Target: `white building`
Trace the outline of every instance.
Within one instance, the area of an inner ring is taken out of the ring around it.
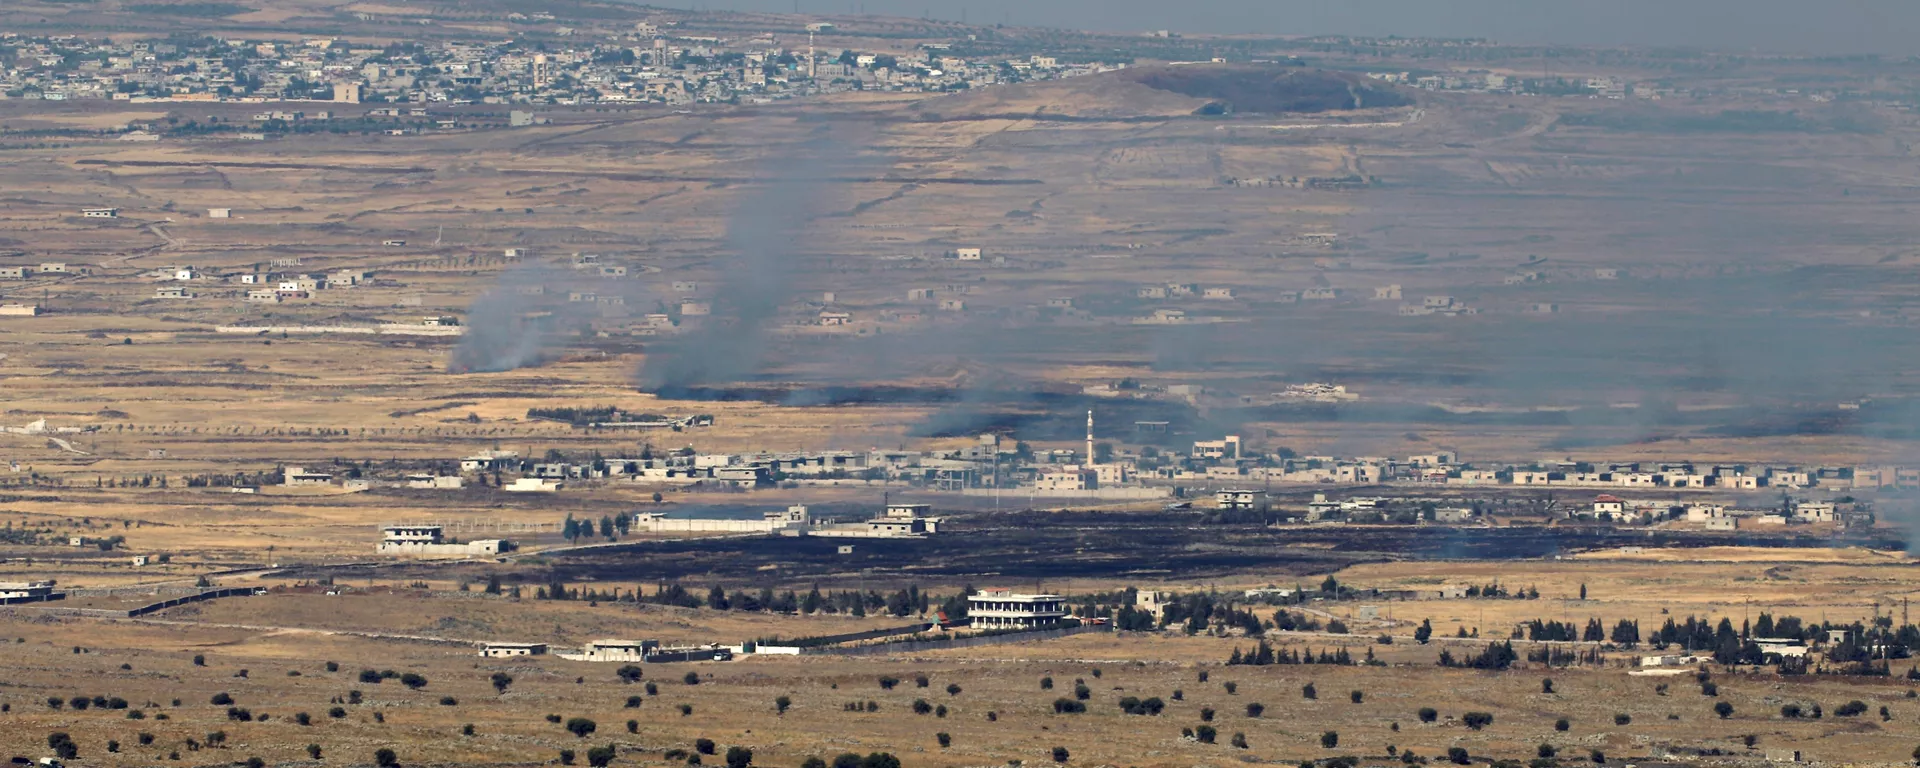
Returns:
[[[19,601],[44,600],[53,598],[56,581],[52,580],[8,582],[0,582],[0,600]]]
[[[579,652],[555,654],[562,658],[570,660],[596,662],[644,662],[647,655],[659,646],[658,642],[653,640],[634,641],[611,639],[589,641]]]
[[[524,656],[545,655],[549,652],[547,644],[543,643],[489,642],[482,645],[479,655],[486,658],[507,658]]]
[[[380,554],[443,557],[465,557],[495,555],[512,550],[511,545],[504,541],[495,539],[479,540],[462,543],[448,543],[443,538],[443,526],[427,524],[398,524],[382,526],[382,538],[377,549]]]
[[[1019,594],[1006,589],[988,589],[968,597],[968,615],[971,620],[971,626],[977,629],[1037,629],[1057,626],[1066,615],[1064,596],[1050,594]]]

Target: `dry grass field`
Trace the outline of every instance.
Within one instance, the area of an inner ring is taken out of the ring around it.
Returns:
[[[546,659],[479,659],[470,641],[508,639],[577,643],[602,637],[647,637],[686,642],[845,631],[886,621],[762,616],[610,603],[511,601],[472,593],[353,587],[341,596],[279,592],[179,608],[139,622],[48,616],[26,607],[0,613],[10,673],[0,699],[8,708],[0,753],[39,754],[48,731],[70,732],[87,764],[126,765],[227,763],[258,755],[271,763],[306,764],[305,745],[320,744],[325,763],[365,763],[381,745],[396,749],[403,764],[500,765],[553,762],[560,750],[614,744],[623,764],[672,764],[661,753],[705,740],[753,748],[755,765],[795,765],[808,756],[887,751],[913,766],[1048,763],[1053,746],[1067,747],[1072,764],[1178,766],[1246,761],[1289,763],[1346,754],[1386,762],[1390,748],[1434,759],[1459,746],[1478,758],[1531,759],[1545,742],[1573,763],[1598,750],[1615,760],[1639,761],[1714,749],[1735,757],[1788,748],[1820,762],[1883,764],[1902,762],[1920,735],[1906,681],[1717,673],[1718,697],[1703,696],[1692,677],[1634,677],[1619,665],[1550,670],[1525,662],[1503,673],[1435,668],[1436,647],[1413,645],[1403,624],[1393,645],[1371,645],[1382,667],[1289,666],[1229,667],[1220,663],[1247,639],[1126,633],[875,658],[759,656],[726,664],[646,664],[642,683],[622,683],[613,665]],[[1557,573],[1518,566],[1426,569],[1462,581],[1485,575],[1516,583],[1537,579],[1544,593],[1588,582],[1591,601],[1427,601],[1392,604],[1394,619],[1485,614],[1487,628],[1523,616],[1652,616],[1647,579],[1620,565],[1566,561]],[[1825,611],[1838,620],[1858,601],[1912,589],[1907,568],[1835,561],[1792,568],[1793,580],[1751,594],[1783,612],[1805,614],[1841,584],[1886,579],[1880,588],[1840,595]],[[1661,582],[1686,582],[1670,609],[1728,615],[1735,607],[1708,595],[1722,589],[1725,565],[1697,564]],[[1282,635],[1277,646],[1365,653],[1371,636]],[[362,668],[424,675],[424,688],[357,682]],[[129,709],[48,709],[47,698],[125,698]],[[1401,569],[1345,571],[1349,583],[1422,583]],[[1125,696],[1162,698],[1167,708],[1157,716],[1124,715],[1115,702]],[[1052,701],[1072,694],[1077,680],[1089,687],[1086,714],[1055,714]],[[599,730],[580,740],[544,717],[590,717]],[[1786,703],[1824,706],[1825,719],[1783,720],[1778,711]],[[211,700],[222,692],[255,719],[239,723]],[[1181,728],[1216,727],[1216,745],[1181,738]],[[1830,712],[1856,698],[1870,706],[1867,715],[1841,719]],[[1460,719],[1474,710],[1493,714],[1492,726],[1472,731]],[[225,731],[225,748],[192,750],[185,744]],[[514,678],[504,695],[488,682],[497,671]],[[915,699],[944,708],[945,715],[913,713]],[[1484,641],[1446,643],[1455,653],[1476,651]],[[847,712],[844,705],[870,701],[878,712]],[[1729,719],[1713,713],[1719,700],[1735,707]],[[1326,731],[1338,732],[1338,747],[1320,746]],[[1437,710],[1436,723],[1419,721],[1423,706]],[[879,687],[882,676],[902,681],[891,691]],[[774,699],[785,696],[792,708],[780,715]],[[1245,751],[1227,743],[1244,733]],[[405,640],[352,634],[411,635]]]

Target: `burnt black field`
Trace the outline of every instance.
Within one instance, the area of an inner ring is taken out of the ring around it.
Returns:
[[[1196,579],[1252,573],[1282,577],[1321,574],[1361,562],[1410,559],[1518,560],[1618,546],[1693,547],[1736,545],[1790,548],[1850,545],[1903,550],[1904,542],[1896,535],[1878,531],[1843,540],[1781,533],[1758,535],[1624,529],[1602,526],[1520,526],[1499,528],[1296,526],[1275,528],[1197,523],[1194,518],[1156,513],[1048,513],[975,514],[952,522],[938,536],[906,540],[767,537],[650,542],[542,557],[552,577],[565,581],[646,582],[687,579],[776,586],[861,579],[878,582],[1025,583],[1074,579]],[[838,547],[852,544],[852,554],[837,554]]]

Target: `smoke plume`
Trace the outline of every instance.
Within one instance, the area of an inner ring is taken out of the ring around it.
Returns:
[[[832,190],[827,180],[852,162],[845,148],[823,131],[821,137],[787,150],[787,154],[767,164],[758,184],[738,200],[728,222],[727,238],[730,254],[724,259],[710,317],[679,336],[651,346],[637,375],[643,390],[662,393],[739,380],[759,372],[767,360],[769,327],[782,305],[794,295],[793,282],[805,249],[808,224],[826,212]]]

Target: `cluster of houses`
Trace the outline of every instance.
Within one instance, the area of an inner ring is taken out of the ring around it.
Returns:
[[[729,38],[682,30],[674,22],[639,22],[626,32],[592,34],[567,28],[574,45],[536,47],[512,35],[485,41],[425,41],[409,44],[406,55],[396,55],[387,41],[314,38],[296,41],[182,36],[159,39],[118,39],[0,34],[0,43],[18,53],[11,68],[0,70],[0,93],[15,99],[236,102],[316,101],[343,104],[582,104],[756,101],[849,90],[942,91],[1098,72],[1111,67],[1035,55],[1006,59],[968,59],[950,55],[951,46],[932,42],[902,53],[868,53],[813,44],[817,35],[832,33],[832,24],[818,23],[779,36],[771,33]],[[241,132],[284,130],[294,123],[338,118],[332,110],[280,110],[256,112]],[[530,114],[513,120],[513,125],[538,124]],[[394,108],[385,106],[367,116],[392,116]]]

